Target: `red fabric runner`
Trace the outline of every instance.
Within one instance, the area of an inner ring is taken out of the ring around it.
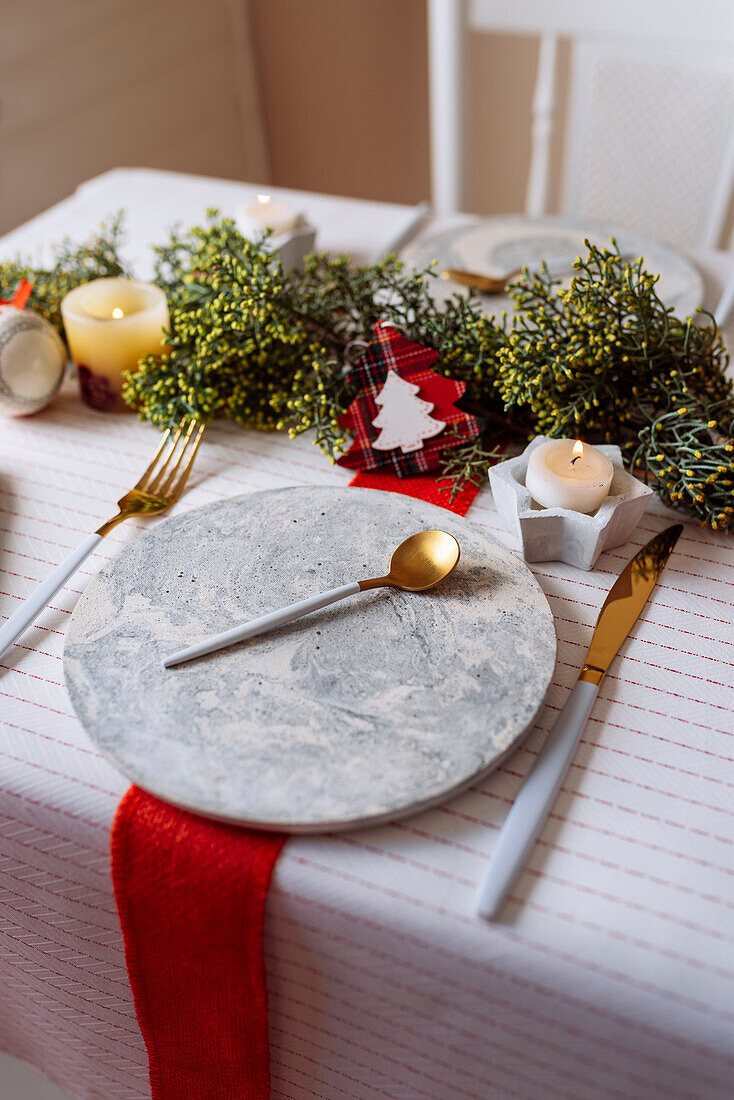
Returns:
[[[139,1023],[148,1052],[152,1098],[156,1100],[264,1100],[270,1096],[267,1002],[263,954],[264,910],[272,869],[286,838],[281,834],[255,832],[210,821],[164,803],[133,786],[127,791],[118,808],[112,831],[112,872],[117,905],[124,938],[127,967]]]
[[[166,804],[134,786],[127,791],[118,808],[112,831],[112,876],[138,1022],[147,1047],[153,1100],[269,1100],[270,1086],[267,999],[263,953],[263,931],[266,897],[273,867],[286,838],[280,834],[257,832],[216,823]],[[471,485],[449,504],[450,494],[428,477],[401,478],[389,473],[358,474],[349,484],[398,492],[465,514],[478,490]]]

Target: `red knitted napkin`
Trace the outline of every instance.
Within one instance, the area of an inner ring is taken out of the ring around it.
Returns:
[[[166,804],[134,786],[127,791],[118,808],[112,831],[112,874],[138,1022],[147,1047],[152,1100],[267,1100],[270,1094],[267,1000],[263,954],[263,929],[266,898],[273,867],[286,838],[279,834],[253,831],[216,823]],[[463,516],[479,490],[470,485],[449,504],[450,492],[440,492],[435,480],[425,477],[401,478],[389,473],[359,473],[349,484],[397,492],[442,505]]]
[[[266,1100],[270,1095],[267,1001],[263,955],[264,910],[272,869],[286,838],[281,834],[257,832],[216,823],[166,804],[134,786],[127,791],[118,808],[112,831],[112,876],[124,940],[126,960],[139,1025],[147,1047],[152,1100]]]

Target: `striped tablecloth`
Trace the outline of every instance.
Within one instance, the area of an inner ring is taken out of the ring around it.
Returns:
[[[729,1097],[734,1077],[734,626],[734,544],[689,522],[643,616],[606,679],[559,799],[499,925],[485,925],[473,916],[473,894],[512,800],[577,675],[599,606],[628,556],[674,517],[654,501],[629,546],[604,554],[590,574],[554,562],[533,567],[554,612],[560,648],[553,686],[523,746],[494,774],[448,804],[407,821],[352,834],[290,840],[279,862],[269,902],[267,940],[274,1098],[484,1100],[488,1098]],[[63,636],[72,608],[89,577],[145,525],[142,521],[116,528],[0,667],[0,1048],[28,1060],[78,1098],[147,1097],[147,1059],[134,1014],[108,870],[110,820],[127,781],[93,749],[71,710],[62,677]],[[155,435],[131,416],[94,413],[68,388],[49,410],[31,419],[0,422],[0,614],[6,616],[85,534],[97,527],[149,460]],[[91,184],[2,243],[2,254],[66,233],[82,237],[106,211],[129,208],[135,256],[175,217],[191,221],[210,203],[231,204],[247,188],[157,173],[115,172]],[[242,431],[227,423],[208,430],[191,485],[177,511],[235,494],[290,485],[345,484],[349,473],[329,465],[309,443]],[[371,251],[398,229],[406,209],[302,196],[328,247]],[[469,516],[514,549],[485,490]],[[714,265],[706,275],[713,290],[720,272]]]

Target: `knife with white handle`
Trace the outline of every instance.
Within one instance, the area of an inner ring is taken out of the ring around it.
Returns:
[[[500,833],[496,847],[478,892],[477,907],[479,916],[491,921],[498,915],[513,883],[523,867],[557,795],[591,711],[604,675],[643,609],[683,529],[681,523],[666,529],[645,545],[626,566],[612,587],[600,611],[582,672],[540,751],[533,767],[515,800]]]

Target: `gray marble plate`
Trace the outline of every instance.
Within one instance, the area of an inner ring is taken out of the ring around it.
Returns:
[[[74,612],[66,638],[64,668],[72,704],[95,744],[131,779],[158,797],[206,815],[258,827],[309,832],[347,828],[402,816],[438,802],[496,764],[516,745],[541,703],[554,668],[556,643],[553,621],[545,596],[526,566],[481,529],[443,509],[400,495],[350,488],[291,488],[234,498],[189,511],[136,538],[90,583]],[[461,544],[461,562],[450,578],[430,594],[370,591],[264,636],[167,671],[160,666],[163,656],[195,639],[346,581],[385,574],[393,548],[414,531],[436,526],[452,532]]]

